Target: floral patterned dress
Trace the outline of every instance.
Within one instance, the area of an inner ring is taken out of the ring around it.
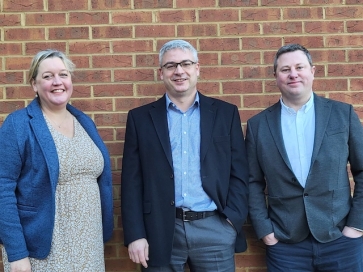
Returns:
[[[102,224],[101,206],[99,190],[97,182],[97,178],[103,171],[104,163],[102,155],[100,151],[79,123],[73,116],[75,130],[73,138],[68,138],[53,128],[50,122],[46,118],[47,124],[55,142],[60,163],[59,178],[55,194],[56,202],[55,223],[52,242],[51,251],[47,258],[43,260],[30,258],[32,268],[32,272],[48,272],[52,271],[61,272],[101,272],[105,271]],[[4,267],[4,272],[10,272],[10,266],[7,258],[6,251],[2,248]]]

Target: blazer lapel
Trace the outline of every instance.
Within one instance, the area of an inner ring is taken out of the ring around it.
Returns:
[[[290,163],[288,157],[285,147],[282,134],[281,121],[281,108],[280,101],[279,101],[269,109],[269,113],[270,114],[266,115],[268,125],[274,141],[279,151],[279,152],[285,163],[290,169],[292,172],[292,168]]]
[[[166,101],[165,94],[164,96],[153,104],[151,109],[150,110],[150,114],[156,131],[165,154],[169,163],[171,167],[173,167],[172,158],[169,135],[168,125],[167,120]]]
[[[202,162],[204,159],[211,141],[212,140],[212,136],[213,128],[215,120],[216,112],[216,108],[213,104],[213,100],[205,96],[200,93],[198,93],[199,94],[200,108],[200,128],[201,138],[200,143],[201,141],[200,148],[200,161]]]
[[[36,140],[40,146],[46,160],[51,183],[53,191],[54,192],[56,188],[58,180],[59,172],[59,164],[57,151],[51,134],[48,128],[45,120],[42,113],[38,100],[34,99],[28,107],[28,113],[31,117],[30,124],[34,132]]]
[[[320,97],[315,94],[314,93],[314,97],[315,119],[315,132],[314,143],[313,152],[311,160],[311,164],[312,166],[316,158],[323,140],[327,125],[330,117],[331,109],[331,105],[327,100]]]

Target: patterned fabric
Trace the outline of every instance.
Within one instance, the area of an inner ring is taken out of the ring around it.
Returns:
[[[54,129],[47,119],[47,124],[53,137],[56,146],[60,164],[60,170],[58,183],[55,198],[56,202],[55,223],[51,251],[47,258],[43,260],[30,258],[32,268],[32,272],[47,272],[51,271],[64,272],[81,272],[94,271],[101,272],[105,271],[103,242],[102,233],[102,221],[100,197],[97,181],[97,177],[102,173],[104,165],[102,154],[76,119],[73,117],[75,129],[74,138],[68,138]],[[4,247],[3,251],[4,272],[10,272],[10,267]]]

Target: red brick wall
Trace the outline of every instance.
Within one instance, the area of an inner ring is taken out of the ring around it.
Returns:
[[[238,105],[244,126],[247,119],[277,100],[280,95],[274,83],[272,72],[273,55],[279,47],[288,43],[301,43],[310,50],[317,68],[314,90],[321,95],[353,104],[359,116],[363,120],[363,32],[363,0],[173,0],[63,0],[0,0],[0,125],[8,113],[27,105],[35,94],[26,83],[26,75],[32,56],[41,49],[54,48],[66,52],[78,66],[74,79],[75,89],[71,103],[89,114],[94,120],[111,153],[114,186],[115,230],[113,238],[105,247],[105,252],[107,271],[140,271],[138,267],[128,260],[128,254],[122,243],[122,227],[120,215],[120,174],[126,116],[129,109],[152,101],[163,95],[164,91],[157,74],[158,51],[162,44],[170,39],[181,38],[189,41],[200,51],[201,74],[198,88],[205,94],[221,98]],[[264,246],[255,238],[251,225],[245,224],[249,247],[246,253],[236,255],[237,272],[264,272]]]

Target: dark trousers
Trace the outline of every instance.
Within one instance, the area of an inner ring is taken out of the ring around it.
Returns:
[[[321,243],[316,240],[310,235],[308,238],[301,242],[292,244],[288,244],[280,242],[272,246],[266,246],[267,267],[269,272],[342,272],[363,272],[363,238],[350,238],[343,236],[336,240],[326,243]]]
[[[235,272],[234,251],[234,247],[236,236],[236,232],[232,226],[224,218],[217,214],[213,216],[198,220],[184,222],[180,219],[176,219],[174,239],[170,265],[163,267],[155,267],[141,268],[145,272],[184,272],[184,268],[187,262],[191,272]]]

